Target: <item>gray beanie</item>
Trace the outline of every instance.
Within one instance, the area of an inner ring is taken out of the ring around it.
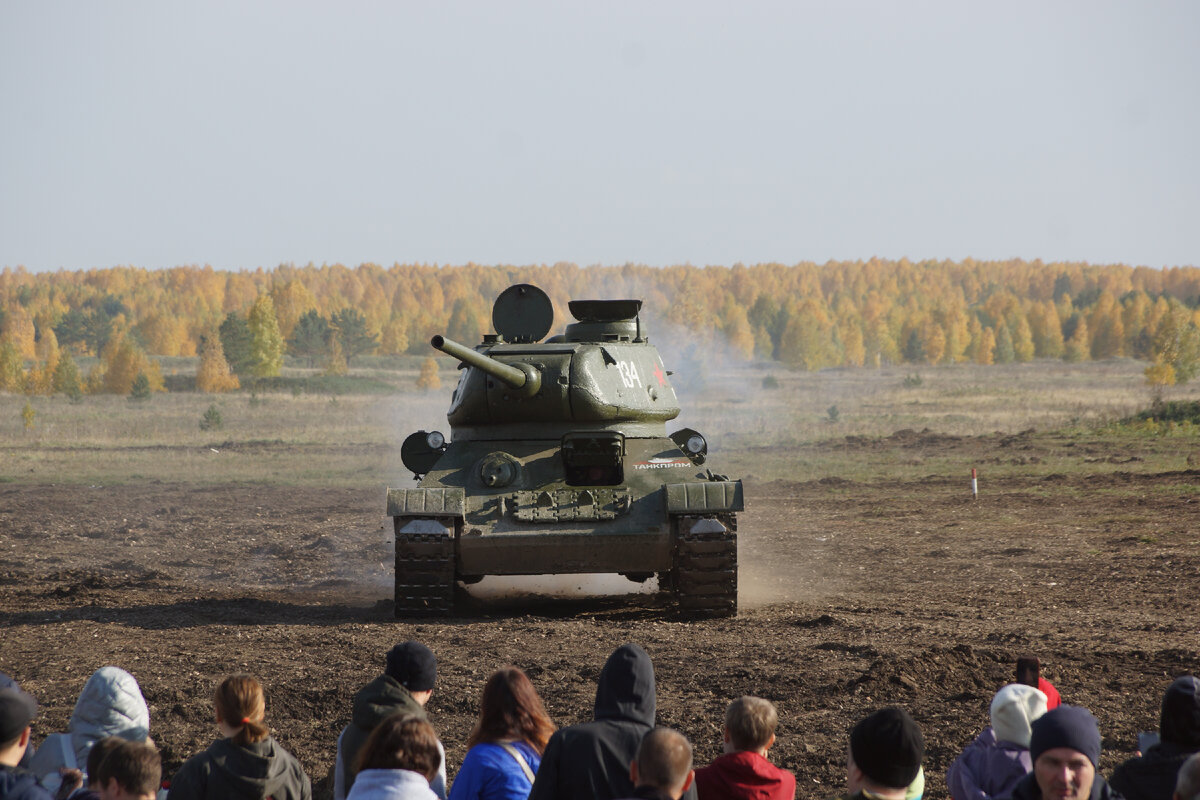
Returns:
[[[998,741],[1010,742],[1028,748],[1030,744],[1031,734],[1031,723],[1047,712],[1047,698],[1043,692],[1029,685],[1017,683],[1007,685],[1000,689],[993,698],[990,708],[990,717],[995,736]]]

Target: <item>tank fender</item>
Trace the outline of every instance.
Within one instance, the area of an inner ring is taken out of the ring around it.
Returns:
[[[671,514],[710,514],[728,512],[736,512],[744,510],[743,486],[740,480],[734,481],[712,481],[666,484],[664,488],[666,496],[667,512]]]
[[[460,519],[464,518],[464,489],[455,487],[445,488],[417,488],[387,489],[387,515],[393,517],[452,517]]]

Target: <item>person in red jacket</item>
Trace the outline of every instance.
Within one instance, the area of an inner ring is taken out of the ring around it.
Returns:
[[[769,701],[758,697],[744,696],[732,702],[727,709],[724,730],[724,753],[708,766],[695,771],[698,800],[794,800],[796,789],[795,776],[790,772],[775,766],[766,757],[775,740],[775,730],[777,726],[777,711]]]
[[[1054,686],[1040,674],[1040,660],[1034,656],[1026,656],[1017,658],[1016,669],[1016,682],[1037,688],[1045,694],[1047,699],[1046,710],[1050,711],[1061,705],[1060,695]]]

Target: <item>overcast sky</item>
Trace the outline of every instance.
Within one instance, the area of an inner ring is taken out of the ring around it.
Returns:
[[[305,263],[662,264],[787,263],[881,257],[1075,260],[1157,266],[1200,264],[1200,2],[881,0],[809,2],[620,1],[224,2],[0,0],[0,265],[34,270],[203,264],[232,270]]]

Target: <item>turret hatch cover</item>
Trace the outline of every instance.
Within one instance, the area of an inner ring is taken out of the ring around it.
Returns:
[[[594,322],[598,323],[617,322],[636,318],[642,304],[641,300],[626,299],[622,300],[581,300],[569,301],[568,306],[571,314],[580,322]]]
[[[506,342],[517,343],[532,343],[540,341],[549,331],[553,323],[553,306],[547,294],[537,287],[530,284],[516,284],[503,291],[496,300],[493,307],[492,320],[494,328]]]

